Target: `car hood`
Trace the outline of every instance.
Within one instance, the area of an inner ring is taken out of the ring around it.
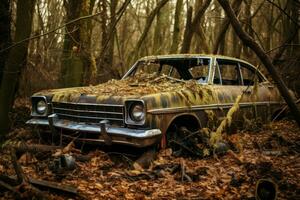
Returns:
[[[52,99],[52,102],[62,102],[85,103],[112,104],[124,104],[124,100],[135,99],[140,99],[149,102],[149,107],[169,107],[173,104],[182,105],[191,105],[204,99],[207,102],[216,100],[215,95],[210,86],[199,85],[195,80],[187,81],[183,81],[166,76],[146,75],[145,74],[121,80],[111,80],[105,83],[93,86],[58,89],[46,90],[35,94],[34,96],[46,96]]]

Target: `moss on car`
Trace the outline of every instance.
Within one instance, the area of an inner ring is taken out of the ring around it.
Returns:
[[[191,130],[212,126],[214,123],[209,123],[209,119],[215,118],[221,120],[235,101],[238,96],[244,93],[239,103],[240,111],[232,117],[234,122],[242,122],[244,116],[251,118],[260,118],[266,121],[283,102],[276,88],[253,66],[245,61],[239,59],[215,55],[182,54],[178,55],[151,56],[140,59],[124,76],[121,80],[111,80],[105,83],[93,86],[46,90],[37,93],[32,96],[32,119],[27,123],[38,126],[47,126],[54,132],[59,133],[68,138],[76,137],[80,141],[106,143],[108,139],[113,143],[130,145],[142,147],[159,144],[164,148],[167,144],[167,135],[172,135],[174,124],[178,127],[183,126]],[[39,101],[45,101],[48,107],[46,113],[37,113],[37,105]],[[224,77],[232,73],[237,73],[229,79]],[[243,74],[247,69],[249,74]]]

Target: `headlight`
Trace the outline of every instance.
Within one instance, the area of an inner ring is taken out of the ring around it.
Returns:
[[[39,114],[45,114],[45,113],[47,110],[47,105],[45,101],[43,100],[41,100],[37,102],[36,107],[36,112]]]
[[[134,121],[139,122],[143,120],[144,120],[145,116],[144,107],[142,103],[136,103],[132,104],[129,110],[129,114],[131,119]]]

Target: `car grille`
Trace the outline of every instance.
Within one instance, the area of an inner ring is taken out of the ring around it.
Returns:
[[[124,106],[122,105],[99,104],[94,104],[72,103],[62,103],[54,102],[52,103],[52,107],[53,113],[54,113],[58,115],[59,119],[64,119],[73,121],[77,122],[98,123],[102,120],[108,119],[111,124],[115,124],[120,126],[124,126]]]

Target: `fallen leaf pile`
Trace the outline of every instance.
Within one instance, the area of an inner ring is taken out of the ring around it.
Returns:
[[[194,87],[200,85],[195,83],[197,82],[194,80],[185,81],[177,79],[164,75],[148,74],[144,73],[140,73],[135,75],[135,76],[120,80],[115,80],[113,79],[105,83],[93,86],[59,89],[49,90],[45,90],[38,93],[36,95],[54,94],[58,97],[54,97],[54,100],[62,95],[71,94],[74,96],[77,94],[96,95],[109,95],[122,96],[137,95],[144,96],[142,95],[153,94],[159,92],[165,92],[178,91],[182,89],[198,89]]]
[[[270,179],[278,185],[278,199],[300,199],[300,153],[300,131],[295,122],[289,121],[279,121],[264,126],[260,131],[248,129],[226,137],[229,142],[235,146],[224,155],[217,157],[208,157],[204,159],[195,159],[188,157],[173,157],[171,149],[161,150],[148,169],[134,168],[134,160],[138,158],[130,154],[141,151],[136,149],[132,153],[103,149],[98,150],[92,148],[88,153],[89,161],[82,161],[76,160],[76,168],[68,171],[59,172],[51,170],[50,165],[57,156],[67,153],[72,156],[79,154],[79,150],[74,148],[72,143],[66,144],[64,149],[46,153],[26,153],[19,155],[18,160],[26,176],[32,178],[76,186],[78,190],[78,196],[72,196],[62,193],[51,191],[45,191],[52,199],[64,199],[68,198],[79,199],[254,199],[256,183],[261,179]],[[10,160],[10,155],[6,148],[24,142],[28,145],[39,143],[39,137],[29,129],[16,127],[10,134],[0,153],[0,175],[16,175]],[[0,198],[13,199],[13,194],[0,188]]]
[[[26,154],[20,156],[19,161],[25,173],[29,177],[73,185],[77,187],[79,195],[70,197],[77,199],[168,199],[194,198],[199,199],[253,199],[255,195],[255,186],[258,180],[264,178],[273,180],[278,186],[278,199],[300,199],[300,173],[299,162],[300,140],[299,129],[294,122],[286,121],[279,121],[266,126],[260,132],[242,131],[228,137],[241,152],[230,151],[222,157],[214,158],[197,159],[177,157],[172,156],[171,149],[161,150],[151,165],[149,169],[133,169],[133,158],[122,152],[114,152],[95,150],[89,151],[90,161],[84,162],[76,161],[76,168],[59,176],[49,169],[49,162],[53,159],[51,154],[31,156]],[[0,174],[14,175],[7,153],[2,150],[0,161]],[[50,198],[61,199],[70,198],[66,194],[49,191]],[[11,193],[1,190],[0,197],[8,199],[14,198]],[[72,149],[68,149],[68,153],[72,155]],[[30,139],[27,143],[34,142]]]

